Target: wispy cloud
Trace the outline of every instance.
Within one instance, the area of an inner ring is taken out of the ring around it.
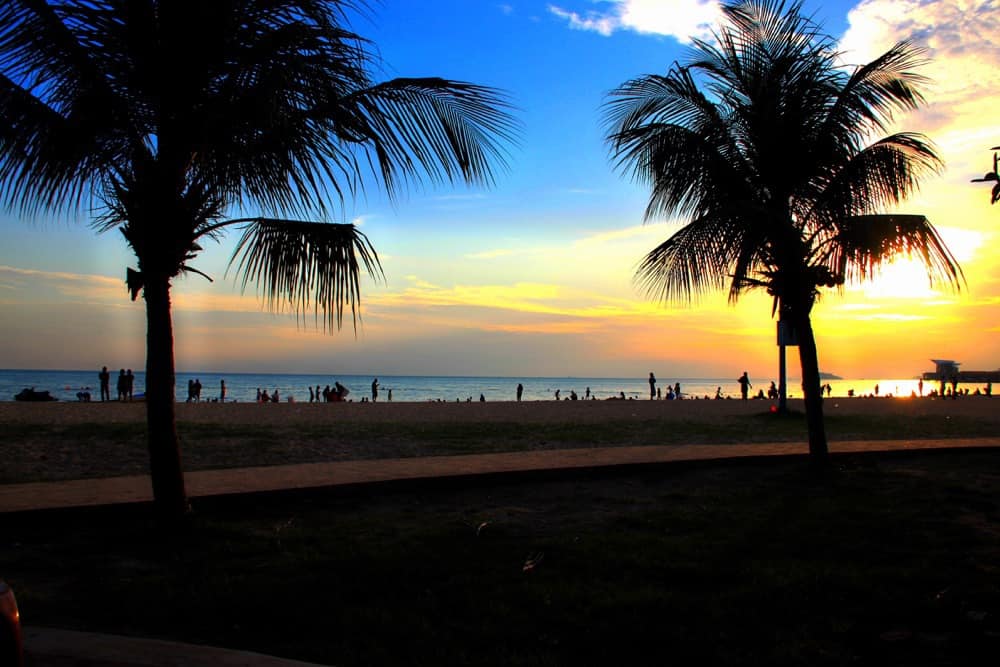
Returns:
[[[670,3],[659,0],[608,0],[609,8],[603,11],[591,10],[579,12],[556,5],[548,5],[548,12],[565,21],[573,29],[591,31],[607,36],[623,30],[673,37],[682,43],[690,43],[693,38],[707,38],[718,23],[720,15],[720,3],[715,0],[676,0]]]

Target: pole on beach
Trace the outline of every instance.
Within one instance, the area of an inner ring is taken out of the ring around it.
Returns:
[[[786,373],[787,369],[786,360],[786,347],[790,345],[794,346],[798,344],[794,329],[784,320],[780,316],[777,325],[777,342],[779,350],[779,394],[778,413],[783,414],[787,413],[787,388]]]

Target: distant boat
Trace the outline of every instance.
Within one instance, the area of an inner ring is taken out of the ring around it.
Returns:
[[[36,391],[32,388],[30,389],[26,388],[14,396],[15,401],[28,402],[46,402],[59,400],[55,397],[51,396],[50,392],[46,390],[40,391]]]
[[[1000,382],[1000,369],[992,371],[970,370],[963,371],[958,369],[961,363],[951,360],[930,359],[935,365],[935,371],[927,371],[922,374],[922,380],[947,382],[956,381],[960,383],[973,383]]]

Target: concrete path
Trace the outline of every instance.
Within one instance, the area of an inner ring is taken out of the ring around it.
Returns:
[[[268,491],[344,486],[395,481],[541,471],[550,471],[703,460],[802,455],[808,450],[804,443],[772,443],[741,445],[687,445],[612,447],[466,455],[347,461],[186,472],[187,493],[193,498]],[[0,485],[0,513],[9,512],[147,502],[153,499],[148,475],[66,481]],[[834,442],[829,445],[833,453],[848,453],[909,450],[1000,447],[1000,437],[995,438]]]

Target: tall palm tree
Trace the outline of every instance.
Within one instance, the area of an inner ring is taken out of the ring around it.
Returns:
[[[921,215],[875,215],[880,210],[898,204],[916,189],[921,178],[939,169],[942,164],[926,137],[904,131],[870,141],[887,131],[895,113],[918,107],[924,79],[912,71],[921,63],[919,49],[901,42],[871,62],[848,71],[839,66],[835,42],[801,12],[801,1],[788,5],[782,0],[752,0],[725,5],[723,22],[711,41],[696,41],[689,62],[673,65],[665,75],[649,75],[628,81],[611,93],[605,105],[607,139],[618,168],[651,187],[645,220],[677,215],[687,222],[641,261],[635,280],[652,296],[662,300],[688,302],[699,293],[727,288],[732,304],[751,289],[764,288],[773,299],[772,311],[797,333],[812,460],[825,462],[827,453],[816,345],[810,315],[822,288],[871,277],[887,262],[902,253],[922,258],[931,281],[942,280],[958,288],[963,279],[960,268],[929,221]]]
[[[217,239],[233,224],[244,228],[232,260],[246,285],[255,281],[269,307],[312,316],[326,328],[340,327],[347,307],[356,325],[362,271],[380,276],[381,264],[367,238],[352,225],[320,223],[360,191],[369,175],[394,197],[420,181],[490,185],[515,128],[505,96],[495,89],[436,78],[374,80],[378,63],[371,44],[348,28],[347,12],[366,8],[349,0],[6,0],[0,7],[0,197],[7,207],[25,214],[94,210],[97,230],[119,229],[136,256],[137,268],[127,270],[127,286],[133,300],[141,293],[147,310],[147,417],[152,485],[158,511],[176,517],[187,509],[174,409],[174,364],[170,293],[172,280],[183,272],[198,272],[191,264],[205,239]]]

